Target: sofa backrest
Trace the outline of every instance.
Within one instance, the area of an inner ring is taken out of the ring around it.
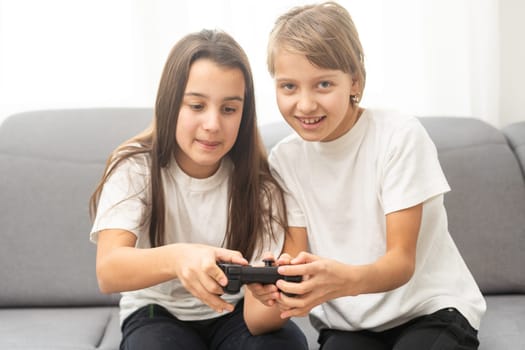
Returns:
[[[151,109],[104,109],[54,110],[23,113],[9,117],[0,126],[0,282],[0,306],[99,305],[116,304],[119,295],[102,295],[98,290],[95,273],[95,258],[96,246],[87,240],[91,225],[88,214],[88,200],[102,173],[107,156],[117,145],[145,128],[151,121],[153,113]],[[516,156],[500,131],[476,119],[435,117],[420,119],[437,146],[441,163],[452,189],[444,198],[449,217],[449,229],[480,287],[486,293],[525,292],[525,275],[522,269],[525,264],[525,190],[525,185],[517,159],[524,156],[525,132],[512,132],[512,143],[521,155]],[[261,133],[268,149],[292,131],[284,122],[261,125]]]
[[[525,183],[517,160],[502,132],[478,119],[434,117],[420,119],[437,146],[441,163],[452,190],[444,196],[449,220],[449,229],[480,287],[485,294],[525,292],[525,276],[523,269],[525,262]]]
[[[102,174],[107,156],[117,145],[145,128],[152,118],[152,111],[148,109],[90,109],[84,110],[53,110],[23,113],[6,118],[0,128],[0,307],[21,306],[100,305],[117,303],[118,295],[104,295],[99,292],[95,272],[95,258],[96,246],[89,242],[90,221],[88,211],[88,200]]]

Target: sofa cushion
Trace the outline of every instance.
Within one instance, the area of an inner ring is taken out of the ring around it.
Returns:
[[[519,165],[503,134],[495,128],[477,119],[436,117],[420,119],[437,146],[441,164],[452,190],[444,196],[449,220],[449,230],[481,289],[485,293],[502,293],[525,292],[525,275],[522,270],[525,265],[525,218],[523,210],[525,206],[525,185]]]
[[[55,350],[59,349],[68,350],[94,349],[107,350],[117,350],[121,337],[118,318],[118,307],[93,307],[89,308],[32,308],[0,309],[0,349],[26,349]]]
[[[479,334],[480,346],[479,350],[508,350],[525,349],[525,338],[523,331],[525,328],[525,295],[493,295],[486,297],[487,305],[487,310],[480,327]]]
[[[89,242],[90,221],[88,211],[88,200],[103,172],[105,161],[109,154],[118,144],[146,127],[151,119],[151,109],[129,110],[94,109],[90,110],[49,111],[31,112],[10,116],[0,127],[0,192],[2,196],[0,203],[0,282],[0,306],[103,305],[118,302],[118,295],[109,296],[99,293],[95,272],[95,258],[96,246]]]

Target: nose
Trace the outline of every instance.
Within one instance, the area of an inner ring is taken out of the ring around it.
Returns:
[[[220,128],[220,117],[221,115],[220,111],[213,109],[209,109],[208,113],[207,113],[203,116],[204,118],[202,125],[205,130],[211,132],[215,132],[219,130]]]
[[[307,91],[305,91],[300,94],[299,99],[297,105],[298,110],[303,114],[307,115],[315,111],[317,107],[317,103],[312,93]]]

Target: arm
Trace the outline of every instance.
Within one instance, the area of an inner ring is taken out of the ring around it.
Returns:
[[[278,304],[273,301],[279,297],[280,293],[275,285],[267,285],[253,284],[247,286],[245,295],[244,308],[244,315],[245,321],[249,330],[252,335],[257,335],[279,329],[289,318],[281,318],[281,312],[279,309]],[[306,230],[291,228],[286,236],[283,248],[283,252],[293,256],[298,256],[299,252],[307,250],[307,241]],[[254,296],[254,293],[265,295],[270,301],[265,305],[259,299]]]
[[[386,224],[387,246],[385,255],[373,263],[365,265],[348,265],[334,260],[322,258],[306,253],[302,253],[291,261],[296,266],[283,266],[279,268],[279,273],[286,275],[303,275],[303,283],[292,283],[281,280],[277,282],[277,286],[283,291],[301,295],[292,298],[282,295],[279,302],[283,304],[283,309],[290,309],[282,313],[281,317],[302,316],[307,314],[313,307],[332,299],[344,296],[355,296],[361,294],[385,292],[396,288],[408,282],[414,273],[417,241],[421,220],[423,204],[419,204],[413,207],[388,214],[386,218]]]
[[[222,293],[222,287],[227,283],[225,275],[216,264],[216,260],[242,264],[247,263],[240,253],[235,251],[203,245],[178,243],[154,248],[140,249],[135,247],[136,237],[133,233],[123,230],[112,229],[100,231],[97,246],[96,270],[99,286],[102,292],[108,293],[141,289],[155,285],[178,277],[186,289],[193,295],[217,311],[228,310],[233,310],[233,306],[227,303],[218,296]]]

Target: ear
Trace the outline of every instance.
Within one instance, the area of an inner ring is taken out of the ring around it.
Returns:
[[[359,80],[354,76],[352,76],[352,83],[350,93],[350,95],[359,95],[361,92],[361,84]]]

